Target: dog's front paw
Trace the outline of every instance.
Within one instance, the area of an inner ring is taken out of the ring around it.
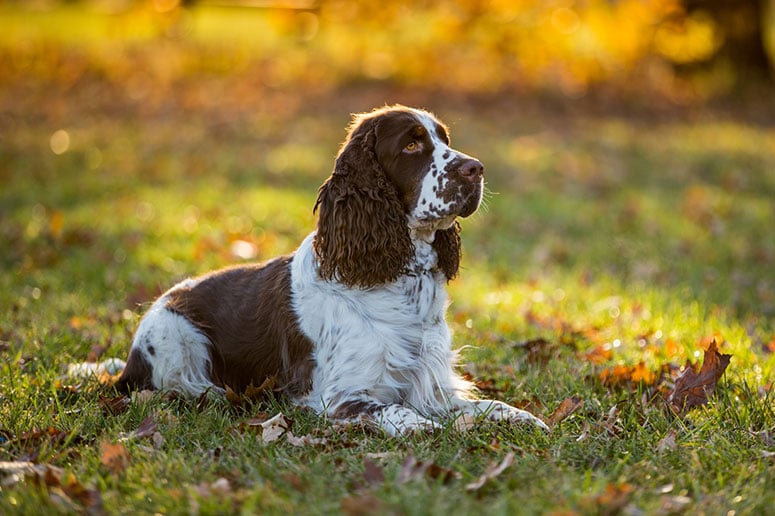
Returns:
[[[529,412],[511,406],[505,403],[499,401],[483,400],[476,401],[477,408],[481,413],[485,414],[488,419],[495,421],[507,421],[511,423],[529,423],[547,432],[551,431],[544,421]]]
[[[443,428],[440,424],[422,416],[416,412],[405,407],[397,405],[392,405],[384,408],[378,415],[378,423],[386,432],[392,436],[428,433],[432,433],[437,430]]]
[[[547,432],[551,431],[544,421],[529,412],[519,409],[513,407],[509,407],[510,409],[508,413],[508,421],[514,423],[529,423]]]

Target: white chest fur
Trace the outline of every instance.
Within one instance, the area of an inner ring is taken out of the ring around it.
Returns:
[[[301,245],[294,259],[292,273],[293,304],[302,330],[314,343],[313,351],[316,364],[313,374],[313,388],[303,402],[320,411],[351,396],[365,396],[383,403],[400,403],[410,405],[421,411],[438,406],[442,395],[453,387],[450,366],[454,358],[450,346],[450,336],[444,317],[446,306],[445,280],[442,273],[425,267],[436,260],[430,245],[418,245],[416,272],[402,276],[395,282],[371,289],[352,288],[317,278],[311,235]]]

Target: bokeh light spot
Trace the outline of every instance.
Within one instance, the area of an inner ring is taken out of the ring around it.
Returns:
[[[51,135],[49,143],[52,152],[57,155],[61,155],[68,151],[70,147],[71,142],[69,133],[62,129],[56,131]]]

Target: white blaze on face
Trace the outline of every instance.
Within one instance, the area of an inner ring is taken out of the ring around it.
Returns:
[[[455,209],[459,200],[459,195],[450,195],[450,174],[446,169],[453,160],[460,159],[469,159],[470,157],[453,149],[439,137],[435,120],[427,113],[415,110],[414,113],[423,125],[431,139],[433,146],[433,152],[430,168],[423,179],[420,188],[420,192],[414,208],[409,215],[409,225],[413,228],[444,229],[450,226],[456,217]]]

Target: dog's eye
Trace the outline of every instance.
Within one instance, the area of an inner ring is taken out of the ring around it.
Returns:
[[[411,153],[419,151],[421,149],[421,145],[418,141],[413,141],[411,142],[405,146],[404,150],[407,152]]]

